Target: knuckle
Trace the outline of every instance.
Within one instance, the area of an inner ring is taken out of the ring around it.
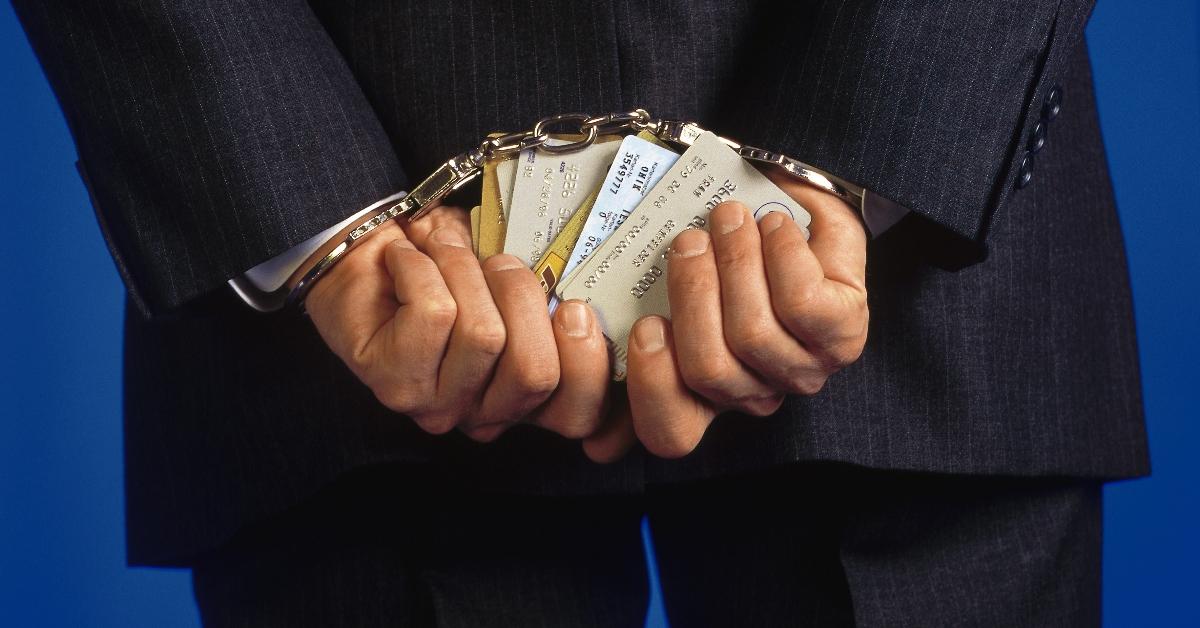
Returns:
[[[861,317],[865,323],[868,314],[869,306],[867,294],[865,290],[850,290],[848,295],[845,298],[847,299],[848,311],[852,312],[857,317]]]
[[[731,375],[731,367],[723,360],[712,358],[704,358],[680,363],[681,375],[684,381],[692,390],[713,401],[723,401],[729,399],[729,393],[725,390]]]
[[[813,396],[819,393],[822,389],[827,379],[827,375],[814,373],[809,372],[792,378],[789,383],[790,392],[804,396]]]
[[[757,417],[766,417],[772,415],[778,410],[782,403],[781,397],[753,397],[742,400],[738,408],[741,413]]]
[[[457,317],[457,305],[453,299],[447,296],[431,296],[421,300],[419,306],[421,319],[433,326],[440,329],[446,329],[453,325]]]
[[[774,410],[765,404],[756,400],[745,404],[738,410],[743,414],[759,418],[763,418],[771,416],[774,412]]]
[[[413,397],[408,390],[403,387],[392,384],[387,384],[383,385],[376,385],[371,387],[372,391],[379,402],[393,412],[404,414],[412,411],[414,407],[413,401]]]
[[[467,343],[474,351],[494,357],[499,356],[505,348],[507,341],[507,331],[502,321],[498,319],[494,320],[490,319],[469,322],[463,331]]]
[[[594,463],[605,465],[613,463],[621,459],[626,452],[625,448],[621,446],[614,446],[607,443],[600,443],[589,440],[585,440],[582,446],[585,455]]]
[[[650,452],[658,457],[671,459],[682,458],[695,450],[699,443],[703,434],[700,430],[682,429],[673,429],[665,432],[644,445]]]
[[[763,254],[765,259],[778,258],[787,258],[782,256],[794,255],[798,245],[807,248],[808,242],[802,237],[797,237],[800,233],[800,229],[790,229],[780,228],[762,237],[762,244]]]
[[[504,423],[493,423],[464,429],[463,432],[468,438],[476,442],[485,444],[493,442],[499,438],[505,431],[515,423],[506,422]]]
[[[818,291],[815,285],[802,286],[784,292],[780,299],[778,314],[787,321],[796,324],[803,324],[807,317],[806,315],[813,310],[818,298]]]
[[[373,371],[374,362],[365,344],[350,351],[343,359],[347,366],[355,375],[361,381],[368,382],[370,375]]]
[[[717,262],[718,266],[734,269],[744,268],[752,263],[756,254],[760,259],[762,254],[742,244],[736,244],[718,249],[717,254]]]
[[[424,431],[434,435],[440,435],[445,434],[452,430],[457,426],[459,421],[457,417],[448,413],[439,412],[424,414],[412,417],[413,421]]]
[[[544,398],[549,396],[559,385],[560,374],[557,362],[540,361],[539,363],[527,366],[521,369],[517,375],[515,385],[522,394],[527,397],[537,397]]]
[[[864,345],[856,339],[849,342],[842,343],[830,351],[830,361],[833,368],[840,370],[851,365],[861,357],[863,351]]]
[[[493,442],[499,438],[500,434],[496,432],[488,430],[481,430],[477,429],[464,432],[468,439],[481,444],[487,444]]]
[[[772,329],[765,322],[759,321],[738,325],[729,331],[728,337],[731,347],[738,356],[745,359],[760,360],[772,353],[773,348],[776,344],[776,339]]]
[[[595,433],[594,426],[589,423],[583,422],[569,424],[556,432],[563,437],[570,440],[582,440],[591,436]]]
[[[692,272],[672,273],[668,272],[668,284],[674,287],[676,292],[683,295],[702,294],[708,294],[717,289],[717,282],[714,276],[706,272]]]
[[[865,348],[866,335],[864,331],[859,333],[845,334],[840,337],[831,339],[817,346],[811,347],[821,367],[830,375],[855,363],[861,356]]]
[[[592,436],[595,432],[598,426],[598,417],[574,416],[558,422],[554,429],[555,432],[568,439],[575,440],[581,440]]]

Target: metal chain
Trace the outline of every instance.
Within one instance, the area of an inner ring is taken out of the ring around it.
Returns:
[[[662,141],[687,147],[706,131],[694,123],[682,121],[655,119],[645,109],[595,116],[583,113],[569,113],[546,117],[538,120],[531,130],[506,134],[486,139],[475,148],[452,158],[410,191],[409,195],[378,218],[384,220],[403,215],[414,221],[447,195],[479,176],[488,160],[505,157],[533,148],[555,154],[577,151],[592,145],[600,136],[630,131],[649,131]],[[748,146],[743,146],[729,139],[717,136],[746,160],[770,164],[861,207],[863,195],[862,189],[817,169],[782,155]],[[351,233],[352,240],[365,235],[376,225],[365,223]],[[558,143],[549,143],[552,135],[576,134],[580,138]]]
[[[504,157],[533,148],[556,154],[578,151],[591,145],[599,136],[616,134],[628,130],[640,131],[651,126],[653,121],[649,113],[642,108],[633,111],[594,116],[584,113],[569,113],[546,117],[537,121],[531,130],[503,135],[486,139],[473,151],[468,154],[470,164],[477,167],[482,166],[487,160]],[[572,134],[583,136],[579,140],[558,144],[547,143],[552,134]],[[577,123],[572,127],[566,125],[572,122]]]

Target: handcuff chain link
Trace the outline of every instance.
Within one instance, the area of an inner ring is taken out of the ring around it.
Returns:
[[[553,154],[558,154],[577,151],[593,144],[599,136],[616,134],[626,130],[641,130],[654,126],[655,122],[646,110],[638,109],[633,111],[613,113],[599,116],[583,113],[569,113],[546,117],[537,121],[532,129],[486,139],[473,151],[467,154],[464,163],[474,167],[481,167],[489,159],[504,157],[532,148],[537,148]],[[573,133],[582,137],[577,140],[560,144],[549,144],[552,129],[557,134]],[[575,121],[575,129],[560,127]]]
[[[487,161],[535,148],[555,155],[581,150],[591,145],[602,135],[611,135],[627,131],[649,131],[661,140],[688,147],[706,130],[691,122],[655,119],[647,110],[640,109],[595,116],[584,113],[567,113],[541,118],[530,130],[491,137],[484,140],[475,148],[452,158],[411,190],[408,196],[387,211],[383,220],[403,215],[414,221],[447,195],[480,175]],[[748,160],[780,166],[793,175],[842,198],[856,207],[862,206],[864,192],[861,187],[851,186],[827,173],[779,154],[743,145],[718,136],[721,140]],[[377,225],[365,224],[351,233],[353,239],[363,236]],[[552,133],[559,136],[575,134],[573,140],[550,143]]]

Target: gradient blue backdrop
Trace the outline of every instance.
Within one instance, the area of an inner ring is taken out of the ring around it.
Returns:
[[[0,626],[186,627],[199,625],[186,573],[124,568],[119,369],[122,290],[73,167],[74,151],[63,120],[7,1],[0,8],[0,195],[7,237],[0,274]],[[1108,0],[1097,9],[1089,31],[1104,130],[1131,261],[1154,470],[1152,479],[1109,486],[1105,510],[1104,612],[1108,626],[1200,626],[1200,577],[1200,435],[1197,357],[1200,353],[1200,211],[1200,64],[1196,0],[1144,2]],[[648,623],[663,625],[657,604]]]

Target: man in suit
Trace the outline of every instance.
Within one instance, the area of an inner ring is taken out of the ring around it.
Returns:
[[[1083,29],[1091,2],[856,2],[641,4],[356,2],[15,0],[14,4],[64,109],[103,231],[130,294],[126,325],[126,447],[129,560],[135,564],[191,566],[203,619],[207,625],[634,625],[645,614],[646,584],[638,536],[641,516],[648,513],[670,618],[678,625],[1096,625],[1099,615],[1100,482],[1148,472],[1127,273],[1094,107]],[[772,280],[770,242],[792,232],[744,223],[729,205],[713,234],[676,242],[670,268],[707,287],[677,301],[695,315],[720,313],[700,326],[720,367],[698,372],[676,321],[642,320],[631,344],[629,403],[602,413],[595,374],[553,354],[575,338],[578,356],[597,336],[586,309],[569,308],[519,331],[511,314],[532,277],[491,259],[465,279],[451,276],[453,210],[373,236],[313,288],[310,320],[293,310],[255,313],[226,284],[272,286],[265,271],[360,210],[396,194],[485,134],[564,111],[624,111],[639,106],[791,155],[867,188],[907,212],[887,229],[842,231],[851,208],[795,183],[781,183],[815,206],[812,247],[790,239],[780,250],[809,252],[807,271],[732,301],[721,273],[741,259]],[[419,377],[446,367],[460,314],[493,308],[505,332],[478,335],[487,374],[463,385],[463,407],[438,406]],[[381,369],[358,363],[362,326],[407,317],[404,287],[441,291],[443,309],[418,306],[442,336],[399,334]],[[843,308],[791,309],[825,314],[797,328],[772,307],[818,276],[836,279]],[[735,318],[769,317],[775,354],[764,360]],[[794,379],[770,370],[782,363],[794,374],[811,348],[828,356]],[[558,364],[554,372],[520,381],[526,361]]]

